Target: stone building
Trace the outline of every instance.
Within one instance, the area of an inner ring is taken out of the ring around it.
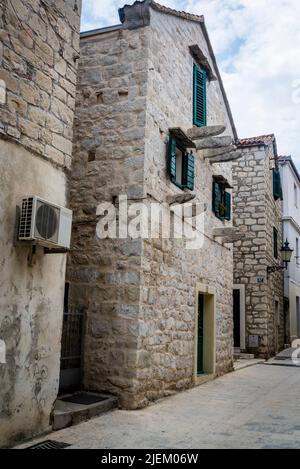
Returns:
[[[86,332],[84,346],[84,369],[83,384],[86,389],[117,394],[121,407],[133,409],[146,406],[149,402],[232,370],[232,301],[233,275],[232,228],[230,208],[231,160],[239,156],[234,143],[237,137],[229,106],[205,25],[203,17],[166,8],[152,1],[146,0],[120,9],[121,25],[82,33],[74,132],[74,157],[70,195],[70,202],[74,212],[73,244],[68,264],[67,279],[69,292],[68,305],[71,311],[86,311]],[[99,224],[104,214],[102,203],[107,203],[106,215],[114,220],[114,208],[120,209],[126,195],[130,221],[154,201],[175,219],[182,202],[193,199],[195,213],[204,220],[199,230],[204,244],[194,249],[186,248],[186,240],[174,236],[131,236],[119,231],[117,239],[99,236]]]
[[[0,284],[0,337],[2,354],[0,364],[0,446],[7,446],[20,439],[45,431],[49,428],[49,417],[58,389],[66,254],[45,255],[43,248],[38,245],[30,263],[27,256],[35,249],[14,244],[14,231],[16,220],[16,206],[21,204],[22,197],[35,195],[60,206],[66,206],[66,174],[71,165],[73,124],[76,84],[76,63],[79,51],[80,0],[0,0],[0,215],[0,257],[1,261]]]
[[[251,352],[260,357],[269,357],[284,347],[283,281],[282,258],[280,249],[282,245],[281,202],[281,191],[275,135],[265,135],[258,137],[242,139],[240,145],[243,155],[241,160],[233,163],[233,203],[234,223],[243,235],[242,239],[234,243],[234,346],[239,350]],[[280,270],[271,271],[275,265]]]
[[[283,239],[289,241],[291,247],[294,251],[292,259],[284,273],[284,291],[286,319],[286,334],[285,343],[292,344],[293,340],[300,338],[300,256],[299,252],[300,234],[300,176],[291,156],[279,156],[279,163],[282,185],[283,196],[282,209],[283,231]]]

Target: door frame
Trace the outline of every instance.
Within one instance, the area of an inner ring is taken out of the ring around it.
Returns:
[[[194,362],[193,366],[194,370],[194,384],[200,384],[205,381],[214,377],[216,369],[216,288],[205,284],[197,284],[195,291],[195,330],[194,353]],[[204,332],[203,336],[204,348],[203,366],[204,370],[204,374],[198,375],[197,370],[198,344],[198,321],[199,299],[199,295],[204,295]]]
[[[245,289],[245,285],[243,284],[233,284],[233,290],[239,290],[240,292],[240,296],[239,294],[240,300],[240,349],[242,350],[246,350],[246,302]]]

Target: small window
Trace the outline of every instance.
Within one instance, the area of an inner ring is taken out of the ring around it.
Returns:
[[[281,198],[282,198],[282,193],[281,182],[280,173],[278,169],[274,168],[273,171],[273,194],[275,201]]]
[[[296,264],[299,265],[299,240],[300,239],[296,238],[296,254],[295,258],[296,260]]]
[[[231,220],[231,197],[230,193],[225,190],[224,185],[214,181],[213,184],[213,211],[218,218],[224,220]]]
[[[193,124],[199,127],[206,126],[207,119],[206,112],[206,81],[207,83],[206,71],[202,69],[198,66],[194,64],[194,76],[193,81],[194,85],[193,98]]]
[[[277,259],[278,257],[278,231],[274,226],[273,231],[273,250],[274,258]]]
[[[294,204],[297,209],[298,207],[298,195],[297,186],[294,182]]]
[[[168,153],[168,172],[170,176],[172,182],[182,189],[187,188],[193,191],[194,187],[194,158],[193,154],[186,151],[176,140],[173,136],[170,136],[169,142]]]

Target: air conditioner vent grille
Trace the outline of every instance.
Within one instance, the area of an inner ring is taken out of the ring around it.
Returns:
[[[48,239],[52,238],[56,231],[58,227],[58,219],[57,214],[54,208],[49,205],[43,204],[38,207],[36,214],[36,229],[39,234],[41,238]]]
[[[33,205],[34,199],[32,198],[26,198],[28,199],[23,199],[22,204],[21,215],[20,219],[19,232],[19,238],[31,238],[32,215],[33,209]]]
[[[34,237],[38,239],[46,240],[53,243],[57,243],[58,239],[59,226],[60,218],[60,209],[48,203],[41,200],[37,200],[36,208],[35,221]]]

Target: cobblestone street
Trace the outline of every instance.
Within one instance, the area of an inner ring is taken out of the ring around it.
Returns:
[[[49,438],[71,444],[77,448],[117,448],[121,449],[132,448],[184,448],[300,448],[300,367],[268,366],[260,364],[224,376],[201,386],[160,401],[142,410],[136,411],[113,411],[85,423],[51,434]]]

